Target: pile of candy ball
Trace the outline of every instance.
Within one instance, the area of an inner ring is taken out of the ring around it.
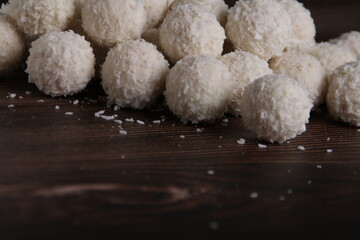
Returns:
[[[350,32],[328,42],[316,43],[314,39],[316,32],[315,25],[310,13],[301,3],[295,0],[240,0],[230,9],[223,0],[11,0],[2,6],[0,12],[0,75],[4,75],[17,68],[26,55],[28,81],[33,83],[43,92],[53,97],[68,96],[81,92],[95,75],[100,76],[102,86],[108,97],[109,104],[115,104],[123,108],[143,109],[152,105],[164,94],[167,107],[184,122],[210,122],[222,117],[227,113],[242,117],[245,126],[257,134],[258,139],[282,143],[305,132],[311,111],[325,102],[332,117],[360,128],[360,61],[360,32]],[[224,55],[224,43],[232,45],[233,51]]]

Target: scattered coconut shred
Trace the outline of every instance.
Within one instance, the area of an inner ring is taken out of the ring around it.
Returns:
[[[53,97],[66,97],[82,92],[94,76],[102,77],[102,87],[107,95],[107,108],[114,104],[113,110],[118,112],[121,108],[144,109],[150,107],[164,95],[167,107],[184,123],[190,122],[194,124],[221,121],[220,125],[226,127],[229,121],[225,114],[241,116],[245,127],[255,133],[258,139],[273,143],[283,143],[305,132],[311,112],[325,101],[332,117],[356,127],[360,127],[360,61],[360,33],[355,31],[343,34],[329,42],[315,43],[315,24],[310,12],[303,4],[295,0],[239,0],[230,10],[224,0],[146,0],[142,1],[126,0],[109,0],[105,1],[91,0],[63,0],[60,5],[56,1],[10,0],[8,4],[4,4],[0,10],[0,68],[0,77],[19,67],[29,46],[29,56],[26,62],[30,82],[35,84],[39,90]],[[120,136],[129,134],[121,127],[126,124],[145,126],[148,122],[131,118],[119,119],[117,114],[105,115],[105,109],[94,113],[96,118],[118,124]],[[223,55],[225,38],[233,45],[234,51]],[[11,102],[16,100],[17,94],[9,92],[7,97]],[[152,124],[162,124],[167,118],[161,115],[160,120],[153,120]],[[104,96],[89,100],[94,103],[106,101]],[[239,145],[246,145],[246,140],[242,138],[235,141]],[[69,102],[74,106],[84,102],[77,99]],[[250,193],[250,198],[258,198],[258,192]],[[196,126],[196,133],[201,133],[205,130]],[[267,149],[268,145],[258,144],[258,148]],[[297,151],[305,151],[305,146],[298,146]],[[73,116],[74,112],[64,112],[65,116]],[[179,135],[179,139],[186,139],[185,135]],[[55,104],[55,110],[60,110],[60,106]],[[333,149],[327,149],[326,153],[332,153]],[[214,171],[209,169],[208,174],[213,175]],[[7,108],[16,108],[13,103]],[[46,102],[40,98],[37,103]],[[172,69],[167,59],[173,64]],[[282,195],[279,200],[286,200]]]

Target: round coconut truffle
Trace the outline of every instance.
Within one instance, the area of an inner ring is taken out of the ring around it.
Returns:
[[[25,48],[25,44],[23,39],[14,22],[8,17],[0,13],[0,76],[12,71],[18,67],[24,56]]]
[[[228,12],[228,7],[224,0],[175,0],[170,9],[171,10],[175,9],[178,6],[184,4],[193,4],[203,8],[207,11],[214,14],[219,22],[224,26],[226,23]]]
[[[223,50],[224,39],[226,38],[224,30],[216,19],[215,15],[208,12],[202,8],[192,4],[185,4],[179,6],[172,11],[169,12],[163,22],[160,28],[160,42],[162,48],[173,63],[174,63],[188,55],[202,54],[207,55],[220,56]]]
[[[352,32],[345,33],[343,34],[339,37],[330,41],[330,43],[340,46],[346,47],[350,49],[357,57],[358,60],[360,60],[360,32],[356,31],[352,31]]]
[[[357,127],[360,127],[360,62],[353,62],[344,65],[336,69],[332,74],[329,79],[329,85],[327,99],[327,106],[331,115],[336,119],[340,119],[345,122]]]
[[[47,33],[54,31],[58,31],[65,30],[68,26],[74,17],[75,11],[75,7],[74,0],[63,0],[59,1],[55,0],[10,0],[8,4],[4,6],[4,12],[10,15],[16,22],[18,26],[26,35],[30,39],[35,39]]]
[[[165,95],[167,104],[171,111],[185,122],[189,121],[196,123],[203,121],[212,121],[222,117],[227,110],[227,107],[231,100],[231,93],[233,86],[232,75],[229,71],[228,67],[219,60],[212,56],[198,55],[194,55],[186,57],[178,62],[171,70],[167,79]]]
[[[352,51],[345,47],[339,46],[325,42],[321,43],[317,43],[315,47],[309,49],[309,53],[318,59],[328,72],[329,73],[336,69],[336,68],[345,64],[346,63],[356,61],[356,57],[354,53],[352,53]]]
[[[269,67],[267,62],[252,54],[241,50],[236,50],[236,51],[225,55],[221,57],[222,62],[227,65],[230,71],[233,75],[234,84],[234,88],[232,92],[232,99],[229,105],[229,110],[228,112],[236,116],[241,115],[241,103],[244,91],[247,86],[253,81],[268,74],[272,74],[273,72]]]
[[[274,72],[276,74],[285,74],[292,78],[296,80],[301,84],[308,90],[310,98],[314,103],[315,106],[317,106],[324,102],[325,98],[327,84],[326,83],[326,78],[327,76],[325,68],[322,65],[316,58],[306,53],[297,51],[290,51],[285,53],[280,57],[276,57],[272,59],[270,63],[270,67]]]
[[[299,135],[306,131],[306,125],[309,121],[310,113],[312,106],[312,101],[308,96],[308,92],[296,81],[285,75],[267,75],[251,83],[246,89],[243,97],[242,106],[242,117],[245,127],[256,133],[257,137],[266,141],[282,143]]]
[[[153,28],[159,25],[165,17],[168,11],[170,6],[174,0],[144,0],[145,4],[145,8],[147,12],[148,16],[147,23],[147,28]]]
[[[75,94],[83,90],[94,75],[95,58],[90,43],[86,41],[84,37],[76,34],[71,31],[66,32],[55,32],[49,33],[41,37],[37,40],[33,42],[30,51],[30,55],[27,61],[27,67],[26,71],[29,75],[29,82],[35,83],[38,88],[45,93],[54,97],[59,96],[67,96]]]
[[[113,47],[117,44],[125,41],[140,38],[146,24],[147,18],[147,14],[145,9],[143,0],[88,0],[87,3],[83,5],[81,15],[84,29],[89,37],[101,46],[108,47]]]
[[[285,7],[276,0],[250,0],[239,0],[229,11],[228,21],[226,25],[226,32],[229,39],[233,44],[235,48],[240,48],[245,51],[252,53],[267,61],[272,57],[281,55],[285,48],[289,47],[292,41],[293,35],[293,26],[291,18]]]
[[[143,40],[131,40],[118,45],[110,50],[102,69],[102,84],[105,91],[108,95],[108,100],[110,104],[116,103],[119,107],[127,107],[137,109],[142,109],[149,106],[155,102],[164,90],[166,78],[169,71],[169,65],[162,54],[158,51],[154,45]]]
[[[291,39],[292,41],[289,48],[300,49],[308,49],[315,45],[315,41],[316,29],[314,21],[309,10],[304,7],[304,5],[296,0],[277,0],[282,4],[289,14],[291,16],[293,28],[293,36]]]

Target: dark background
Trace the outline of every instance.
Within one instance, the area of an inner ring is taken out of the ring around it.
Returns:
[[[268,144],[268,149],[259,149],[257,138],[243,127],[241,119],[230,117],[228,123],[219,122],[194,126],[181,124],[177,118],[167,111],[144,111],[122,110],[115,112],[100,101],[96,103],[87,99],[96,99],[99,87],[95,84],[83,94],[68,98],[51,98],[40,93],[33,84],[27,84],[27,76],[19,72],[0,80],[0,239],[137,239],[154,237],[176,239],[194,238],[205,239],[215,239],[274,237],[288,239],[358,239],[360,222],[360,133],[356,128],[331,120],[325,110],[313,113],[306,133],[284,145]],[[302,2],[311,10],[318,29],[317,40],[327,40],[347,31],[360,29],[360,1],[311,0]],[[107,115],[118,114],[120,119],[131,118],[142,120],[146,124],[123,123],[127,136],[120,136],[117,124],[94,117],[94,113],[105,108]],[[151,123],[163,115],[168,119],[159,125]],[[246,138],[246,145],[240,146],[235,142],[240,138]],[[68,101],[76,99],[81,100],[77,106]],[[301,145],[307,149],[302,153],[296,149]],[[13,99],[8,98],[10,92],[18,96]],[[74,116],[65,116],[64,112],[74,112]],[[254,192],[259,193],[257,198],[249,197]],[[204,128],[204,132],[197,132],[197,128]],[[8,104],[15,104],[14,108],[8,108]],[[327,149],[332,149],[334,153],[327,153]],[[55,105],[62,108],[56,112]],[[29,96],[24,91],[32,91]]]

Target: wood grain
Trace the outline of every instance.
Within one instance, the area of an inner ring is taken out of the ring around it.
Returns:
[[[254,135],[244,128],[241,120],[227,115],[228,123],[221,121],[212,124],[184,125],[167,110],[155,111],[113,110],[100,101],[96,103],[92,100],[103,94],[95,81],[85,93],[69,98],[50,98],[39,92],[34,85],[27,83],[27,76],[19,71],[0,80],[0,239],[134,239],[155,238],[188,239],[215,239],[276,237],[287,239],[319,238],[334,239],[352,239],[357,235],[360,222],[360,133],[357,129],[330,119],[325,108],[320,112],[313,112],[307,133],[283,145],[262,143],[267,145],[268,149],[260,149]],[[358,13],[360,5],[357,1],[304,1],[320,24],[318,38],[325,40],[351,28],[359,29]],[[118,124],[94,117],[94,113],[105,109],[107,115],[118,114],[128,135],[120,135]],[[127,118],[144,121],[145,125],[123,121]],[[245,145],[236,144],[239,138],[247,139]],[[167,119],[160,124],[153,124],[164,115]],[[298,151],[297,146],[304,146],[307,151]],[[16,94],[14,100],[8,97],[11,92]],[[73,116],[66,116],[65,112],[74,112]],[[76,99],[80,101],[76,106],[72,102]],[[327,149],[332,149],[333,153],[327,153]]]

